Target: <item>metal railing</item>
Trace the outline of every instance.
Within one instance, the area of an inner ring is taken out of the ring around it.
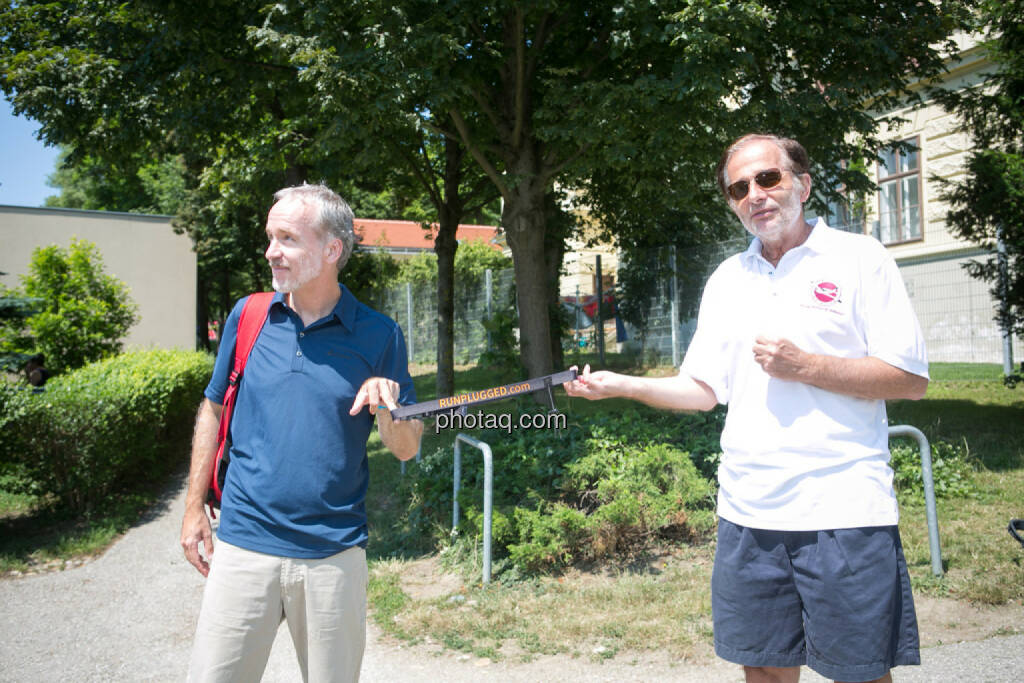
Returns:
[[[461,444],[465,443],[481,451],[484,459],[484,497],[483,556],[483,564],[482,581],[485,585],[489,583],[491,576],[492,491],[493,468],[492,448],[486,443],[462,433],[458,433],[455,438],[454,451],[452,534],[456,532],[459,521],[459,509],[458,496],[461,485]]]
[[[493,454],[490,445],[463,433],[458,433],[454,440],[452,534],[456,532],[459,523],[460,515],[458,496],[461,486],[461,445],[464,443],[481,451],[484,460],[483,561],[482,582],[487,585],[491,579],[492,539]],[[922,466],[922,475],[925,498],[932,572],[937,578],[943,575],[943,570],[937,518],[930,445],[925,435],[918,428],[908,425],[893,425],[888,428],[888,437],[912,437],[918,441]]]
[[[922,468],[922,475],[925,498],[932,571],[935,576],[941,577],[943,573],[936,508],[932,468],[930,445],[925,435],[917,428],[907,425],[893,425],[888,428],[889,438],[907,436],[915,438],[919,442]]]

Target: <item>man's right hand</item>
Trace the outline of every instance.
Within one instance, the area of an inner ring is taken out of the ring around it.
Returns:
[[[198,509],[191,507],[186,509],[181,532],[181,545],[184,551],[185,557],[204,577],[208,576],[210,568],[209,560],[212,560],[214,550],[211,524],[205,511],[201,505]],[[205,552],[205,558],[200,552],[200,542]]]

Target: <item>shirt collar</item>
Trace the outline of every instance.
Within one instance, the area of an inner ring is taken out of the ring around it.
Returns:
[[[817,253],[821,253],[825,251],[829,240],[829,229],[824,219],[818,216],[813,224],[813,228],[805,242],[794,249],[799,249],[805,247]],[[747,249],[743,252],[742,257],[748,264],[754,261],[761,256],[762,250],[762,245],[759,238],[754,237]]]
[[[358,301],[354,296],[343,284],[339,283],[339,287],[341,292],[341,296],[333,309],[331,315],[337,319],[348,332],[353,332],[355,323],[356,311],[358,305]],[[276,292],[272,300],[272,306],[279,305],[283,308],[288,308],[285,299],[285,294],[281,292]]]

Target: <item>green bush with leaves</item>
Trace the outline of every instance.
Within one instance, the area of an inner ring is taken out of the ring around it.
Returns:
[[[43,393],[30,392],[27,385],[8,385],[0,394],[3,399],[1,421],[5,438],[0,446],[0,474],[14,474],[27,492],[52,495],[61,505],[72,511],[86,511],[98,505],[112,492],[131,489],[165,474],[188,459],[188,439],[194,419],[194,413],[212,369],[213,356],[196,352],[152,350],[134,352],[103,360],[50,380]]]
[[[114,355],[121,350],[123,338],[137,319],[137,306],[130,298],[126,284],[104,272],[101,254],[93,243],[73,238],[68,250],[54,245],[34,249],[27,275],[22,276],[22,288],[9,294],[39,300],[37,310],[23,320],[9,322],[4,331],[3,350],[10,352],[40,352],[45,355],[47,369],[60,372],[81,367],[87,363]]]
[[[962,446],[944,441],[931,442],[932,475],[935,495],[939,498],[965,497],[976,493],[972,467],[967,450]],[[891,465],[894,471],[894,487],[900,497],[922,497],[924,489],[923,472],[919,448],[916,444],[912,446],[902,442],[895,442],[891,449]]]
[[[614,416],[600,415],[576,419],[563,430],[482,431],[478,437],[492,446],[496,463],[493,490],[492,540],[494,552],[521,571],[538,572],[633,550],[659,538],[701,538],[712,532],[714,521],[715,483],[702,473],[718,460],[718,434],[721,428],[721,411],[697,415],[676,415],[635,408]],[[441,528],[439,521],[451,507],[451,448],[446,446],[425,457],[412,484],[412,501],[435,516],[435,525],[423,524],[422,533]],[[478,537],[482,534],[483,517],[481,507],[482,470],[469,454],[465,459],[459,502],[463,515],[460,532]]]

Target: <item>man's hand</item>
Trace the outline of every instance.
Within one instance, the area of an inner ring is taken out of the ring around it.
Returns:
[[[848,358],[805,352],[789,340],[758,336],[752,348],[755,359],[769,376],[783,380],[802,382],[828,391],[858,398],[876,400],[904,399],[917,400],[924,396],[928,383],[927,377],[913,374],[889,364],[875,357]]]
[[[591,372],[589,365],[585,365],[583,371],[576,379],[563,385],[568,395],[593,400],[612,398],[623,398],[635,400],[656,408],[681,411],[710,410],[716,405],[715,395],[705,383],[694,380],[689,375],[681,374],[673,377],[655,378],[636,377],[607,371]]]
[[[802,350],[789,340],[781,338],[770,338],[758,335],[753,346],[753,350],[755,361],[760,364],[766,373],[775,378],[792,381],[807,381],[803,379],[811,363],[812,355]]]
[[[210,475],[217,450],[219,421],[223,410],[223,406],[208,399],[203,399],[198,412],[193,440],[193,449],[190,467],[188,491],[186,495],[185,510],[180,541],[186,558],[204,577],[208,575],[213,554],[213,543],[211,525],[203,506],[205,502],[210,481]],[[204,545],[205,559],[200,553],[199,543]]]
[[[586,364],[581,374],[574,380],[563,384],[566,393],[571,396],[584,398],[588,400],[599,400],[613,397],[622,396],[621,376],[611,372],[603,371],[591,372],[589,364]]]
[[[412,420],[392,421],[390,410],[398,408],[397,399],[400,393],[399,383],[386,378],[372,377],[365,381],[358,392],[349,413],[354,416],[360,412],[364,406],[368,408],[371,414],[378,416],[378,429],[383,443],[395,456],[404,461],[413,458],[419,450],[423,427],[422,420]],[[378,415],[378,409],[381,407],[387,408]]]
[[[371,377],[364,382],[357,394],[350,410],[350,415],[357,415],[364,406],[368,407],[371,415],[376,415],[378,407],[385,406],[389,411],[397,408],[397,398],[400,392],[400,388],[397,382],[383,377]]]
[[[192,508],[187,509],[183,521],[181,536],[181,544],[186,558],[204,577],[208,576],[210,568],[209,560],[212,560],[214,550],[213,545],[212,531],[209,519],[201,505],[198,509]],[[205,553],[205,559],[199,549],[201,542]]]

